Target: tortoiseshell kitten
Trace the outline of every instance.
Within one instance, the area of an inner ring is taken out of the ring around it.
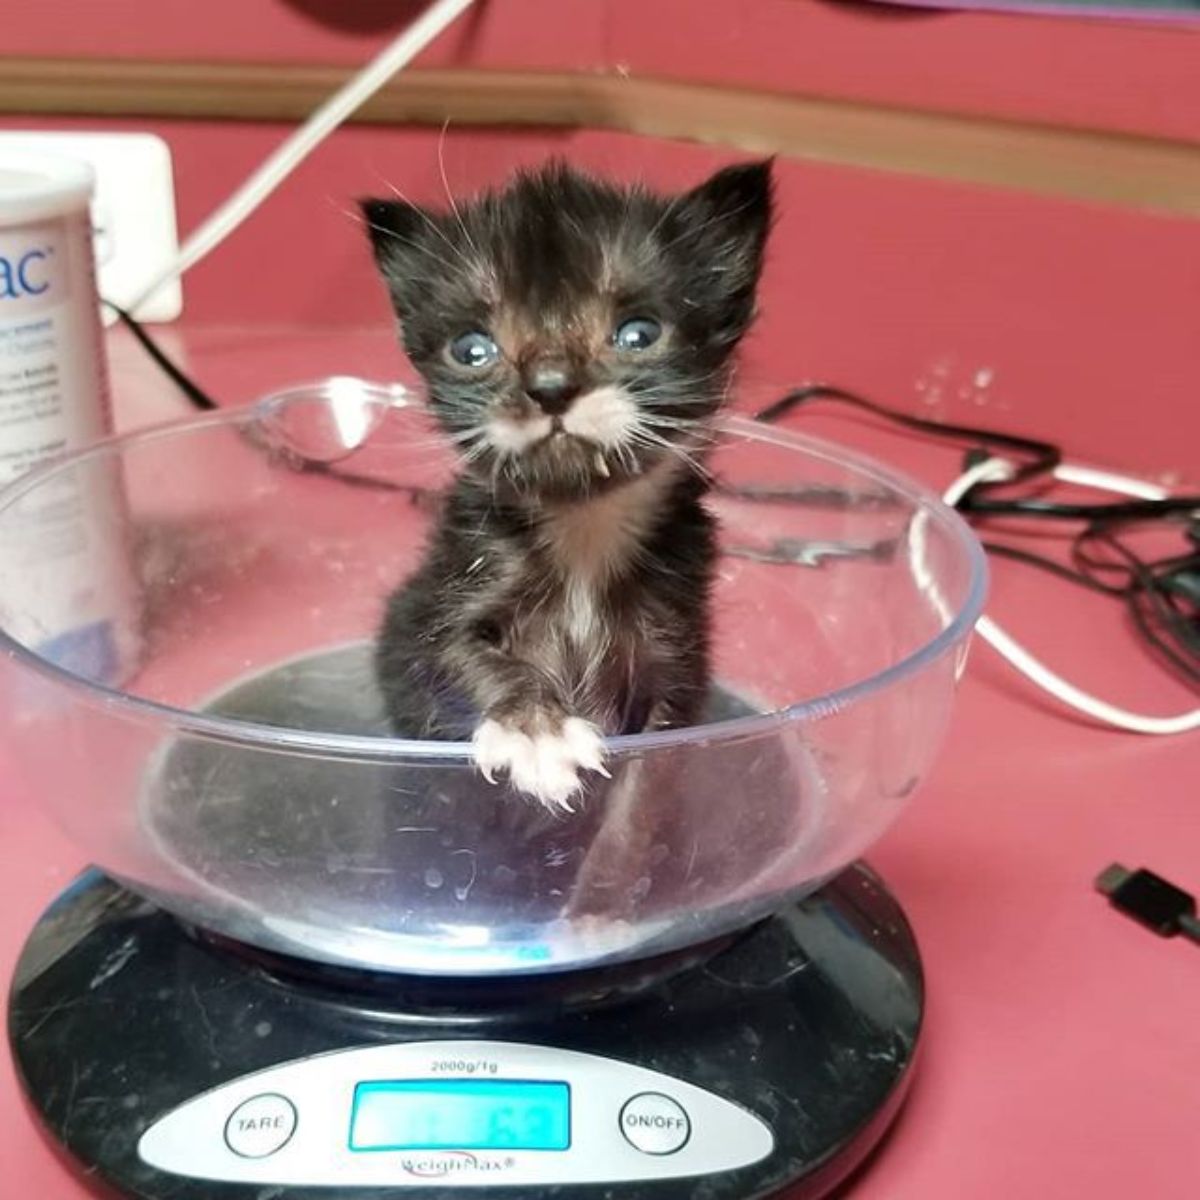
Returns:
[[[515,788],[551,806],[571,807],[584,770],[603,772],[601,735],[685,725],[698,717],[708,686],[708,598],[715,557],[714,522],[703,507],[711,421],[727,395],[734,351],[751,322],[772,206],[769,162],[724,169],[693,190],[670,198],[589,178],[559,163],[518,176],[506,187],[440,213],[389,199],[362,202],[375,253],[398,315],[405,349],[426,382],[431,411],[461,453],[461,467],[419,569],[390,599],[378,644],[377,671],[395,729],[410,736],[472,737],[477,764],[489,781],[502,771]]]

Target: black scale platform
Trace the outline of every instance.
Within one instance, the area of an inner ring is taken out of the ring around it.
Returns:
[[[874,874],[857,864],[810,898],[719,944],[591,972],[465,980],[362,974],[272,956],[197,936],[156,908],[96,873],[86,874],[42,917],[19,961],[10,1000],[9,1035],[18,1071],[32,1107],[52,1139],[100,1193],[151,1200],[445,1200],[460,1196],[495,1200],[747,1200],[770,1197],[808,1200],[825,1195],[859,1165],[893,1120],[906,1091],[921,1025],[923,990],[918,952],[901,910]],[[423,1040],[522,1042],[593,1054],[653,1069],[722,1096],[760,1116],[774,1132],[775,1148],[764,1160],[738,1170],[683,1179],[528,1188],[415,1183],[386,1188],[284,1187],[222,1183],[165,1173],[142,1162],[136,1150],[143,1131],[178,1105],[229,1081],[280,1064],[347,1048]]]

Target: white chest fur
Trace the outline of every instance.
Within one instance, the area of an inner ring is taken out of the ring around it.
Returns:
[[[679,468],[677,464],[666,459],[644,475],[589,501],[559,507],[551,514],[544,527],[543,542],[566,586],[566,629],[574,641],[581,646],[595,635],[598,598],[607,584],[630,568],[642,551],[646,535],[657,516],[661,496]]]

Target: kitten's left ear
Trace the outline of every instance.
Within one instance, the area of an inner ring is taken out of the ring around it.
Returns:
[[[733,289],[754,288],[761,269],[764,249],[773,211],[773,159],[726,167],[684,196],[677,210],[686,227],[682,238],[705,261],[729,275],[727,282]]]

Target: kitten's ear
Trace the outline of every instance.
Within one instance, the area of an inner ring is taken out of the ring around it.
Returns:
[[[684,227],[680,239],[705,261],[729,275],[728,282],[734,290],[754,286],[760,273],[764,249],[773,211],[773,159],[726,167],[684,196],[677,210]]]
[[[376,261],[398,299],[396,286],[411,274],[417,258],[423,253],[423,238],[431,223],[431,217],[417,206],[402,200],[363,198],[358,203],[373,248]]]
[[[685,294],[708,323],[704,336],[712,345],[733,348],[749,327],[756,312],[756,294],[773,207],[772,162],[768,160],[725,168],[676,201],[669,214],[670,246],[683,257]]]

